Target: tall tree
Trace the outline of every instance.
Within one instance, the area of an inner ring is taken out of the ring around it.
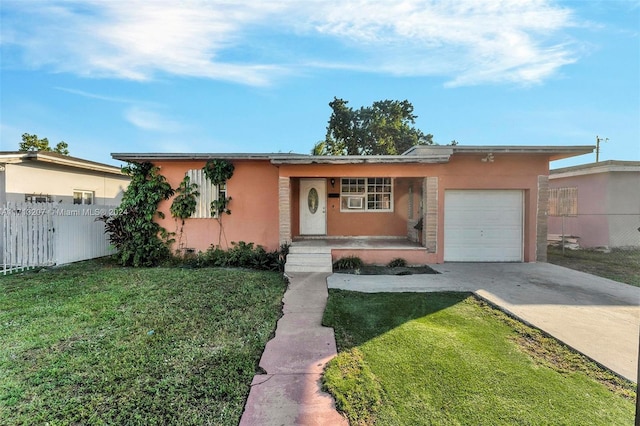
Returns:
[[[63,141],[59,142],[54,148],[50,147],[49,142],[47,138],[39,139],[37,135],[33,134],[24,133],[22,136],[22,141],[19,145],[19,151],[43,151],[54,152],[65,155],[69,155],[68,144]]]
[[[329,104],[333,111],[329,119],[325,140],[317,143],[311,151],[316,155],[398,155],[415,145],[430,145],[434,143],[432,134],[425,134],[414,126],[417,116],[413,114],[413,106],[408,100],[400,101],[385,100],[374,102],[370,107],[362,107],[357,110],[347,106],[348,101],[335,97]]]

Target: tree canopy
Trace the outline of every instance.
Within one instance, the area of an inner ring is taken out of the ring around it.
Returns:
[[[50,147],[48,139],[46,138],[41,139],[35,134],[32,135],[25,132],[22,136],[22,141],[19,145],[19,151],[43,151],[54,152],[65,155],[69,155],[68,144],[63,141],[59,142],[54,148]]]
[[[355,110],[347,105],[348,101],[335,97],[329,104],[333,111],[329,119],[325,140],[317,143],[312,150],[312,154],[317,155],[396,155],[401,154],[411,147],[417,145],[433,145],[433,135],[424,133],[413,126],[417,117],[413,112],[413,105],[407,100],[402,101],[388,100],[374,102],[371,106]]]

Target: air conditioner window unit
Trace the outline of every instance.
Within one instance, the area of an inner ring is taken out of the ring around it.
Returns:
[[[349,209],[362,209],[363,207],[363,203],[364,197],[356,197],[350,196],[352,197],[348,197],[347,204]]]

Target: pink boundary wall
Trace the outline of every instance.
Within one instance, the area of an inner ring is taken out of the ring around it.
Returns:
[[[412,250],[402,249],[359,249],[332,249],[332,258],[334,262],[344,257],[353,256],[357,256],[366,264],[385,265],[395,258],[402,258],[410,265],[422,265],[438,263],[436,253],[427,253],[426,249],[421,249],[417,248]]]

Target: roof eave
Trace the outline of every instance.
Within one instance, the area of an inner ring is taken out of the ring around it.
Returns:
[[[592,146],[443,146],[423,145],[414,147],[400,155],[362,155],[340,156],[317,156],[304,154],[262,153],[112,153],[112,158],[123,161],[132,162],[185,161],[204,161],[217,158],[221,158],[234,161],[259,160],[269,160],[273,165],[286,164],[378,164],[385,163],[389,164],[414,163],[435,164],[448,162],[453,155],[519,154],[534,155],[546,155],[550,161],[591,153],[596,148]]]
[[[308,157],[308,155],[298,154],[260,153],[111,153],[112,158],[123,161],[132,162],[176,161],[204,161],[214,159],[243,160],[269,160],[274,157],[284,156],[293,157]]]
[[[640,173],[640,162],[634,161],[624,161],[608,160],[602,162],[585,164],[550,170],[550,179],[555,179],[569,177],[602,173],[619,172],[623,172]]]
[[[0,162],[11,164],[17,164],[27,162],[39,162],[98,172],[124,176],[120,168],[118,167],[86,160],[64,155],[51,154],[43,151],[29,151],[25,152],[17,152],[0,154]]]
[[[302,165],[311,164],[332,164],[336,165],[343,164],[434,164],[445,163],[449,161],[450,155],[444,154],[442,155],[414,156],[409,156],[395,155],[391,156],[383,155],[376,155],[366,156],[362,155],[348,156],[318,156],[296,157],[275,157],[271,159],[271,163],[275,165],[288,164],[298,164]]]
[[[529,155],[547,155],[551,161],[592,153],[596,146],[528,146],[506,145],[496,145],[492,146],[488,145],[470,146],[466,145],[444,146],[420,145],[415,146],[403,153],[403,156],[416,156],[434,154],[441,152],[448,152],[459,155],[479,155],[494,154],[520,155],[524,154]]]

